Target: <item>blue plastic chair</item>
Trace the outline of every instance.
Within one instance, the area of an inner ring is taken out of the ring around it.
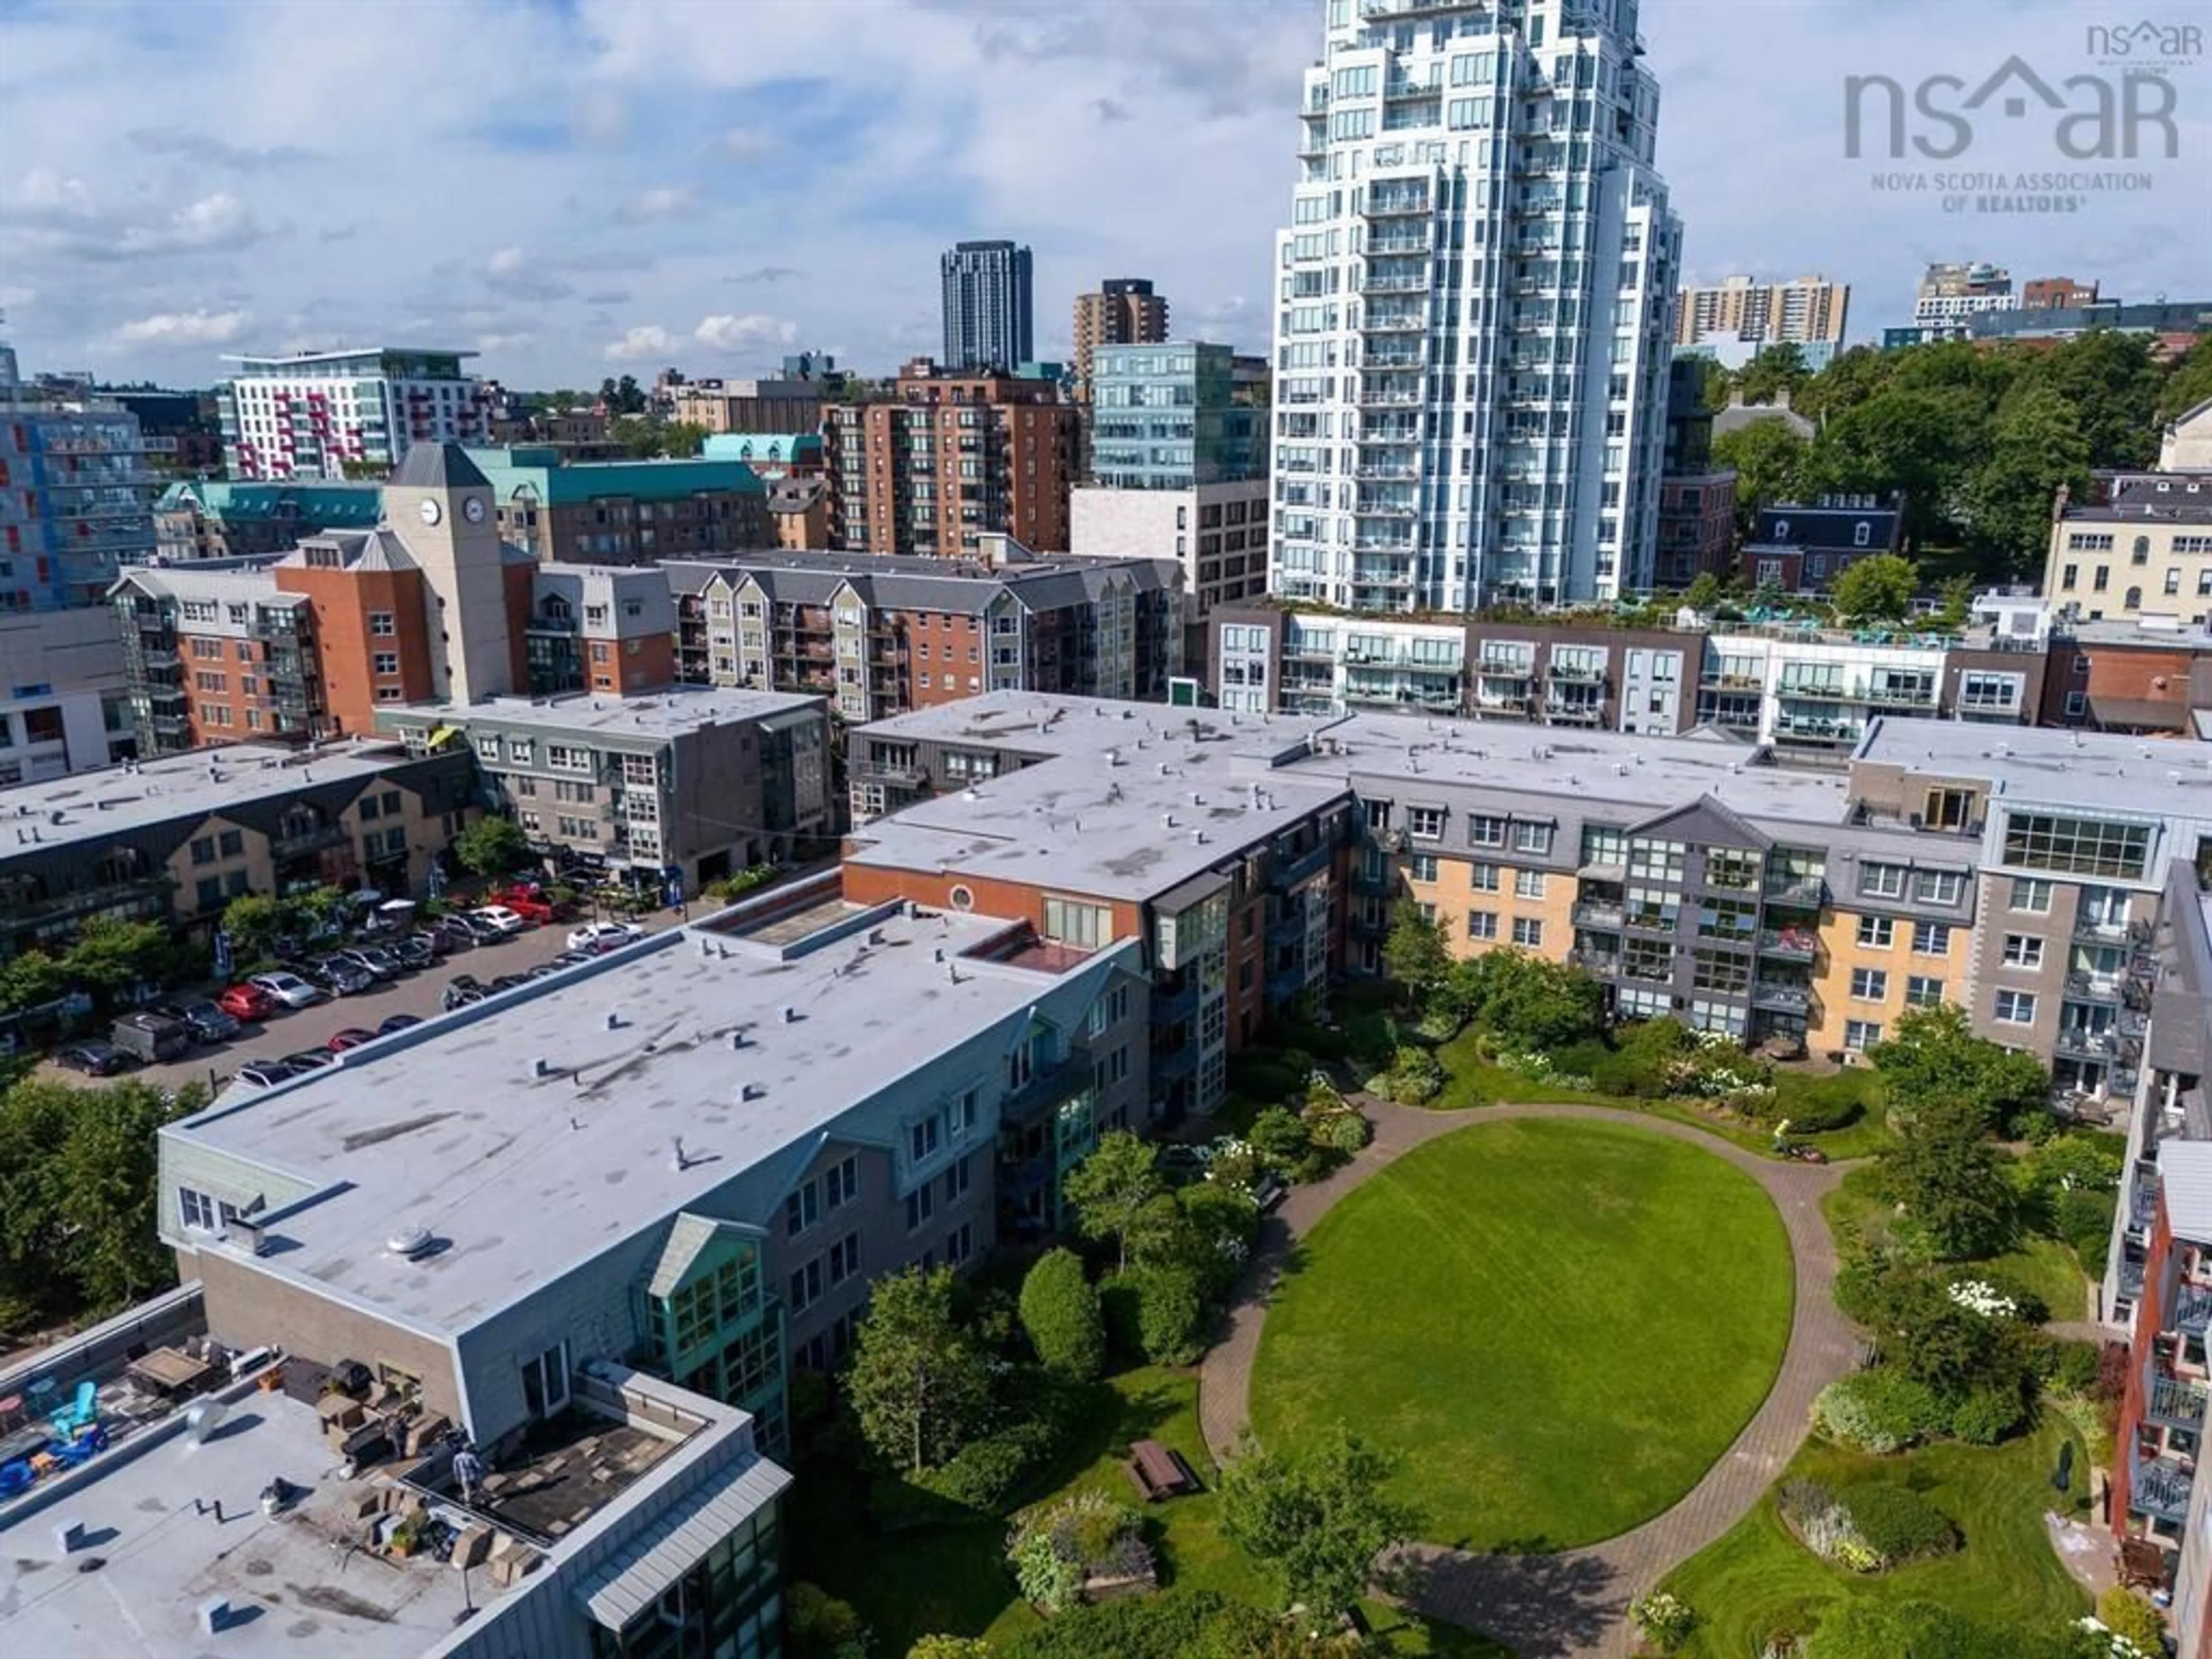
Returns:
[[[52,1420],[57,1437],[65,1441],[73,1438],[79,1431],[97,1423],[98,1414],[97,1384],[88,1378],[78,1384],[72,1401],[52,1414]]]
[[[33,1484],[35,1477],[27,1460],[17,1460],[0,1465],[0,1499],[14,1497],[27,1490]]]

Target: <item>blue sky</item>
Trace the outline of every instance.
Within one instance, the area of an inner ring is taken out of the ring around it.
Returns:
[[[1065,351],[1072,295],[1108,275],[1151,276],[1171,299],[1178,331],[1266,349],[1272,232],[1288,213],[1299,70],[1320,50],[1322,0],[478,0],[344,5],[239,0],[86,6],[0,0],[0,304],[25,364],[192,384],[219,377],[222,353],[378,342],[475,349],[483,371],[522,386],[592,383],[611,372],[748,373],[809,346],[878,373],[937,346],[936,253],[960,236],[1013,235],[1036,248],[1039,350]],[[2170,65],[2180,160],[2067,162],[2054,148],[2048,111],[1980,116],[1971,149],[1952,161],[1849,160],[1843,152],[1843,76],[1953,75],[1976,85],[2014,52],[2048,81],[2100,74],[2085,32],[2110,9],[2052,0],[1646,0],[1642,27],[1664,90],[1659,145],[1693,277],[1819,272],[1854,283],[1853,336],[1901,319],[1924,260],[1989,258],[2026,275],[2069,273],[2131,298],[2212,295],[2204,230],[2212,219],[2212,64]],[[2019,169],[2142,172],[2148,190],[2085,198],[2072,213],[1980,214],[1934,174]],[[2161,22],[2205,14],[2195,1],[2143,15]],[[1878,190],[1883,171],[1928,175]]]

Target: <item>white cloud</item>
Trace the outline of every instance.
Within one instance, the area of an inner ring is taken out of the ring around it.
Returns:
[[[179,208],[162,224],[130,227],[123,232],[122,245],[126,251],[148,253],[243,246],[258,239],[261,233],[252,212],[240,198],[228,192],[216,192]]]
[[[523,249],[518,246],[507,246],[495,252],[487,261],[486,270],[492,276],[501,276],[518,272],[523,270],[527,261],[527,257]]]
[[[535,343],[537,335],[526,331],[513,332],[487,332],[479,334],[473,339],[473,348],[480,353],[491,354],[523,349]]]
[[[252,313],[241,308],[217,313],[198,310],[191,312],[160,313],[126,322],[113,331],[114,342],[119,345],[171,348],[227,344],[239,338],[252,323]]]
[[[737,126],[726,130],[720,141],[720,147],[726,155],[739,160],[758,159],[772,152],[778,145],[778,141],[773,133],[761,129]]]
[[[668,358],[678,347],[678,337],[659,325],[641,325],[630,327],[621,338],[605,345],[601,355],[607,362],[627,362]]]
[[[645,189],[617,210],[616,218],[627,224],[639,224],[670,219],[689,211],[694,205],[694,194],[688,187],[661,185]]]
[[[795,322],[764,314],[757,313],[742,315],[714,315],[702,320],[692,337],[700,343],[725,350],[735,351],[768,343],[790,344],[797,341],[800,331]]]

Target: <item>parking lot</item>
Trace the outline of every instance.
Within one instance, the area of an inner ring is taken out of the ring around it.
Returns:
[[[452,978],[465,972],[487,983],[498,975],[525,972],[548,961],[565,949],[567,934],[576,922],[558,922],[453,954],[428,968],[354,995],[333,999],[296,1012],[280,1011],[264,1022],[247,1024],[238,1036],[223,1042],[198,1046],[185,1059],[131,1071],[124,1076],[167,1088],[196,1080],[219,1088],[242,1064],[325,1047],[331,1036],[350,1026],[374,1029],[385,1019],[402,1012],[426,1018],[440,1014],[442,991]],[[50,1058],[40,1064],[40,1073],[79,1085],[96,1087],[96,1081],[57,1066]],[[648,933],[666,927],[670,919],[665,915],[644,921]]]

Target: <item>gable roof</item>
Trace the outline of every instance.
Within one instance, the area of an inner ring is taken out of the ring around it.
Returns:
[[[398,488],[447,489],[475,487],[489,488],[489,481],[460,445],[451,443],[417,443],[409,449],[391,482]]]
[[[1774,838],[1711,794],[1706,793],[1690,803],[1668,810],[1630,826],[1627,834],[1643,837],[1671,831],[1673,838],[1699,845],[1734,846],[1765,851],[1774,846]]]

